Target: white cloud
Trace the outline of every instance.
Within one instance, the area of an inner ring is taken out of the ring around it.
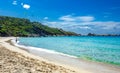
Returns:
[[[86,26],[82,26],[77,28],[84,29],[91,29],[91,27]]]
[[[44,21],[43,24],[53,27],[57,28],[61,28],[65,30],[72,31],[79,33],[85,33],[83,32],[87,33],[91,32],[96,33],[114,33],[112,32],[117,33],[117,32],[120,33],[120,22],[110,21],[92,21],[96,18],[89,16],[91,17],[87,16],[77,16],[67,15],[65,16],[60,17],[58,21]]]
[[[12,5],[13,3],[13,5],[17,5],[17,1],[13,1]]]
[[[93,27],[97,28],[98,27],[102,27],[99,29],[113,29],[115,27],[120,26],[120,22],[108,21],[104,22],[100,21],[88,22],[80,22],[82,23],[78,22],[72,22],[60,21],[54,22],[56,21],[51,22],[53,21],[47,21],[43,23],[47,24],[45,25],[50,25],[54,26],[54,27],[59,25],[60,26],[64,26],[65,27],[66,26],[73,27],[77,28],[75,27],[82,27],[87,29],[89,27]]]
[[[29,9],[31,6],[28,4],[24,4],[22,1],[20,4],[24,9]],[[19,1],[15,0],[11,3],[14,5],[18,5],[19,3],[17,2]]]
[[[77,17],[78,19],[85,22],[89,22],[94,20],[96,19],[92,16],[80,16],[82,17]]]
[[[63,16],[59,18],[59,20],[68,21],[78,21],[89,22],[94,20],[96,19],[92,16],[78,16],[66,15],[67,16]]]
[[[24,7],[22,8],[29,9],[30,7],[30,5],[21,3],[21,5]]]
[[[67,16],[63,16],[59,18],[59,20],[68,21],[75,21],[76,19],[70,15],[65,15]]]
[[[42,19],[47,20],[48,20],[48,17],[45,17]]]

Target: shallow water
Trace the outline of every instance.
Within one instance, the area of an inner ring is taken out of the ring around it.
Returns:
[[[27,46],[31,46],[40,48],[44,48],[48,50],[52,50],[66,54],[74,56],[79,58],[92,60],[95,61],[103,62],[113,64],[120,65],[120,37],[92,37],[84,36],[86,37],[81,36],[83,37],[73,36],[75,37],[43,37],[27,38],[19,38],[19,44],[25,45]]]

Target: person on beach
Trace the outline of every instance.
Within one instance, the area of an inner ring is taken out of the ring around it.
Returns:
[[[17,36],[16,38],[16,44],[17,42]]]

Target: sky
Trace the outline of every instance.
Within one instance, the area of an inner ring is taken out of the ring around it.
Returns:
[[[26,18],[31,20],[32,21],[37,21],[42,23],[45,25],[52,27],[59,28],[63,29],[67,31],[72,31],[81,34],[95,33],[96,34],[120,34],[120,0],[0,0],[0,15],[3,16],[9,16],[22,18]]]

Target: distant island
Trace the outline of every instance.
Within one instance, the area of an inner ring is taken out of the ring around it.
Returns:
[[[120,36],[119,34],[99,34],[89,33],[85,36]]]
[[[79,35],[77,33],[65,31],[61,29],[49,27],[44,25],[39,22],[31,22],[30,20],[22,18],[11,17],[5,16],[0,16],[0,36],[15,36],[26,37],[30,37],[45,36],[75,36]]]

